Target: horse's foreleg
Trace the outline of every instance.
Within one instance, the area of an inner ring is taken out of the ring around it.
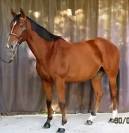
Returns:
[[[52,102],[52,90],[51,83],[47,81],[43,81],[43,88],[45,92],[46,96],[46,101],[48,114],[47,121],[45,123],[43,127],[46,128],[50,128],[50,123],[52,119],[52,117],[53,111],[51,106]]]
[[[64,133],[65,131],[64,125],[67,123],[66,115],[65,108],[65,84],[63,79],[59,78],[56,80],[56,86],[57,92],[59,103],[60,110],[62,114],[62,124],[61,128],[58,129],[57,133]]]
[[[103,94],[101,81],[102,79],[102,73],[99,73],[91,80],[93,89],[94,89],[95,97],[95,107],[93,111],[92,113],[91,111],[91,114],[86,123],[86,124],[91,125],[92,124],[94,119],[95,119],[96,115],[96,114],[98,111],[100,105],[101,99]]]

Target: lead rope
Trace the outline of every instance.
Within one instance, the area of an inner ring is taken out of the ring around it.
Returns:
[[[18,45],[16,45],[15,49],[12,51],[10,60],[8,60],[8,61],[4,59],[0,56],[0,60],[5,63],[9,64],[10,63],[14,60],[17,50]]]
[[[0,57],[0,60],[5,63],[9,63],[8,64],[12,62],[12,60],[10,60],[8,61]]]

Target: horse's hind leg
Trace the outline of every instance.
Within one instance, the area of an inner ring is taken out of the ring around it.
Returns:
[[[117,85],[116,81],[117,77],[117,74],[112,74],[112,73],[107,76],[109,76],[110,90],[111,97],[113,105],[113,108],[112,117],[109,121],[109,122],[113,122],[115,118],[116,116],[117,118],[117,112],[118,100],[117,95],[118,97],[117,92],[118,92],[117,89]]]
[[[53,111],[51,106],[52,102],[52,88],[51,83],[47,81],[43,81],[43,88],[45,92],[46,96],[46,100],[48,115],[47,120],[44,125],[43,127],[46,128],[50,128],[50,121],[51,123]]]
[[[91,125],[92,124],[94,119],[95,119],[96,115],[96,114],[98,111],[100,105],[101,99],[103,94],[101,81],[102,79],[103,72],[99,71],[93,79],[91,80],[93,89],[94,89],[95,97],[95,107],[93,112],[91,112],[91,114],[86,123],[86,124]]]

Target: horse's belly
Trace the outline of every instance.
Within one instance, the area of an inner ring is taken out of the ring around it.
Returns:
[[[81,66],[77,66],[72,69],[72,67],[70,70],[67,76],[66,77],[66,81],[69,82],[75,82],[88,80],[93,78],[96,74],[100,67],[101,66],[97,64],[93,64],[91,65]]]

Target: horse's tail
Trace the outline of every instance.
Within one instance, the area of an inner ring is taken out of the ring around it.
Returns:
[[[116,80],[117,88],[117,102],[119,106],[119,102],[120,92],[120,70],[119,68]]]

